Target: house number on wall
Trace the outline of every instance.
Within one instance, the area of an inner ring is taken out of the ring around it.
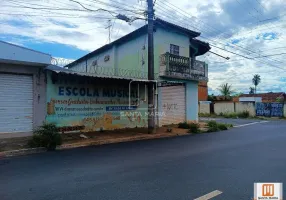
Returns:
[[[177,104],[172,104],[174,103],[168,104],[170,103],[165,103],[163,106],[164,109],[169,110],[176,110],[178,109],[177,105],[178,106]]]

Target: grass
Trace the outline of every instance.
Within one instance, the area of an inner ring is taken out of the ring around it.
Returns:
[[[186,129],[190,129],[190,124],[187,123],[187,122],[183,122],[178,124],[178,128]]]
[[[190,125],[189,123],[190,129],[188,130],[192,133],[197,134],[201,132],[200,127],[200,125],[196,123],[191,123]]]
[[[259,117],[253,116],[255,117],[250,116],[250,115],[249,111],[245,111],[241,112],[237,112],[239,113],[234,112],[228,113],[222,113],[222,112],[218,114],[211,114],[201,113],[200,112],[199,117],[210,117],[214,118],[218,117],[229,118],[235,119],[240,118],[252,118],[259,119]]]
[[[234,126],[231,124],[229,124],[219,123],[215,121],[209,121],[207,124],[208,127],[207,132],[215,132],[220,131],[227,130],[232,127]]]
[[[215,114],[205,113],[199,113],[199,115],[198,113],[199,117],[213,117],[214,118],[219,116]]]

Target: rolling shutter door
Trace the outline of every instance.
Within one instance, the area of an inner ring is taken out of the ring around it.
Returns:
[[[4,74],[0,74],[0,133],[24,132],[28,132],[32,131],[33,127],[33,77],[26,75]]]
[[[175,124],[186,121],[186,103],[185,86],[171,86],[169,87],[161,87],[162,108],[160,109],[166,114],[161,118],[160,122],[160,126],[164,125]]]

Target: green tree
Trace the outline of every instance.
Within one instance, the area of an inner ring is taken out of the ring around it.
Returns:
[[[260,75],[256,74],[255,74],[252,80],[253,83],[255,88],[254,89],[255,95],[257,92],[257,87],[261,81]]]
[[[255,88],[253,87],[248,88],[250,89],[249,94],[254,94],[255,92]]]
[[[220,85],[218,89],[220,91],[221,95],[222,95],[226,97],[231,96],[234,92],[234,90],[232,90],[232,86],[227,83]]]

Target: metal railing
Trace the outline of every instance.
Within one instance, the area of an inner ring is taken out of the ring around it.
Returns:
[[[161,55],[160,71],[159,75],[162,76],[167,76],[175,78],[179,78],[197,80],[208,80],[207,70],[207,66],[204,62],[195,60],[193,66],[191,66],[191,58],[187,57],[179,56],[168,53],[166,53]]]

